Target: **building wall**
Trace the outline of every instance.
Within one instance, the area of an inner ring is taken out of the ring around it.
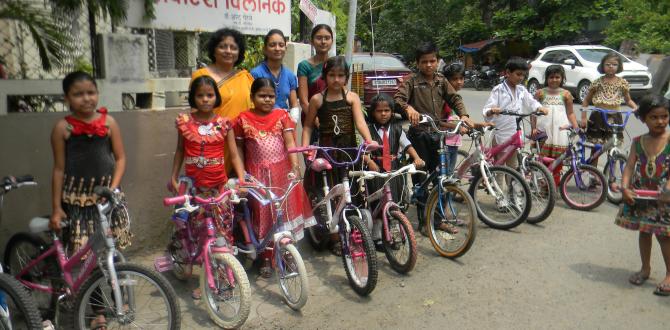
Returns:
[[[162,205],[162,199],[167,193],[165,188],[170,176],[173,154],[176,144],[176,132],[174,126],[174,119],[179,111],[168,110],[164,111],[138,111],[116,112],[112,114],[119,123],[121,129],[127,156],[127,169],[122,182],[122,189],[126,194],[131,214],[134,236],[132,250],[164,246],[167,240],[170,209]],[[0,215],[0,250],[4,250],[6,242],[13,233],[26,230],[31,217],[49,214],[51,210],[50,194],[52,161],[50,142],[50,132],[56,121],[65,115],[56,113],[26,114],[17,113],[0,117],[0,176],[30,174],[34,176],[39,185],[34,187],[26,187],[13,191],[5,196],[3,209]]]

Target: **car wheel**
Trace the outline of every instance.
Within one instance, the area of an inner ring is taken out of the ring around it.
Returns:
[[[585,80],[581,82],[580,82],[578,86],[577,91],[578,102],[582,102],[584,99],[588,94],[591,82],[587,81],[589,80]]]
[[[535,94],[541,87],[539,83],[536,79],[530,79],[527,85],[529,93],[532,95],[536,95]]]

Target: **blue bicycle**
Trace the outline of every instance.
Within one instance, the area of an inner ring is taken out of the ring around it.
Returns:
[[[622,111],[610,110],[593,107],[581,111],[598,112],[601,114],[603,120],[610,129],[610,136],[604,144],[595,144],[585,141],[584,137],[580,137],[580,148],[578,150],[582,164],[589,164],[603,154],[607,153],[607,159],[602,171],[605,177],[607,184],[607,192],[606,196],[609,201],[615,204],[619,204],[622,201],[621,182],[627,158],[625,152],[619,148],[623,141],[619,138],[619,134],[623,132],[630,116],[635,111]],[[621,113],[624,117],[620,124],[614,122],[608,115]],[[593,150],[591,155],[587,160],[584,153],[587,148]],[[599,164],[592,164],[597,167]]]

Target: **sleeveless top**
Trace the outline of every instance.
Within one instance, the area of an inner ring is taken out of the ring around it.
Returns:
[[[320,124],[319,129],[320,139],[326,138],[326,140],[332,139],[341,140],[343,139],[349,142],[354,141],[347,146],[355,146],[355,137],[352,105],[347,103],[345,90],[343,88],[342,93],[342,99],[334,101],[327,101],[327,90],[322,92],[323,100],[321,107],[317,110],[317,115]]]

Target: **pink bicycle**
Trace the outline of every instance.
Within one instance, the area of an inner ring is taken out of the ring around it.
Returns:
[[[95,187],[94,192],[102,198],[96,204],[99,216],[95,224],[95,234],[87,241],[85,245],[68,258],[58,235],[48,229],[49,219],[40,217],[31,220],[29,226],[31,232],[35,234],[48,232],[53,242],[49,247],[39,236],[20,233],[12,237],[8,243],[5,259],[11,273],[25,286],[32,291],[40,309],[49,313],[53,312],[53,317],[59,327],[66,329],[88,329],[104,315],[104,326],[99,323],[93,329],[103,326],[108,329],[118,327],[153,329],[181,329],[181,314],[175,291],[162,275],[143,266],[125,262],[115,263],[114,259],[120,256],[116,251],[108,220],[120,200],[110,189],[103,187]],[[70,311],[62,321],[59,316],[61,306]]]
[[[237,249],[233,244],[232,230],[233,226],[233,205],[240,202],[234,189],[226,189],[216,197],[202,198],[192,193],[192,185],[190,179],[183,177],[179,180],[183,182],[178,196],[164,199],[164,205],[179,205],[173,216],[174,230],[168,248],[168,255],[156,259],[155,265],[158,271],[172,270],[173,274],[180,280],[188,279],[192,273],[193,265],[202,265],[203,269],[200,276],[200,287],[207,311],[211,319],[218,325],[224,328],[238,328],[245,322],[249,314],[251,299],[251,290],[246,272],[236,257]]]

